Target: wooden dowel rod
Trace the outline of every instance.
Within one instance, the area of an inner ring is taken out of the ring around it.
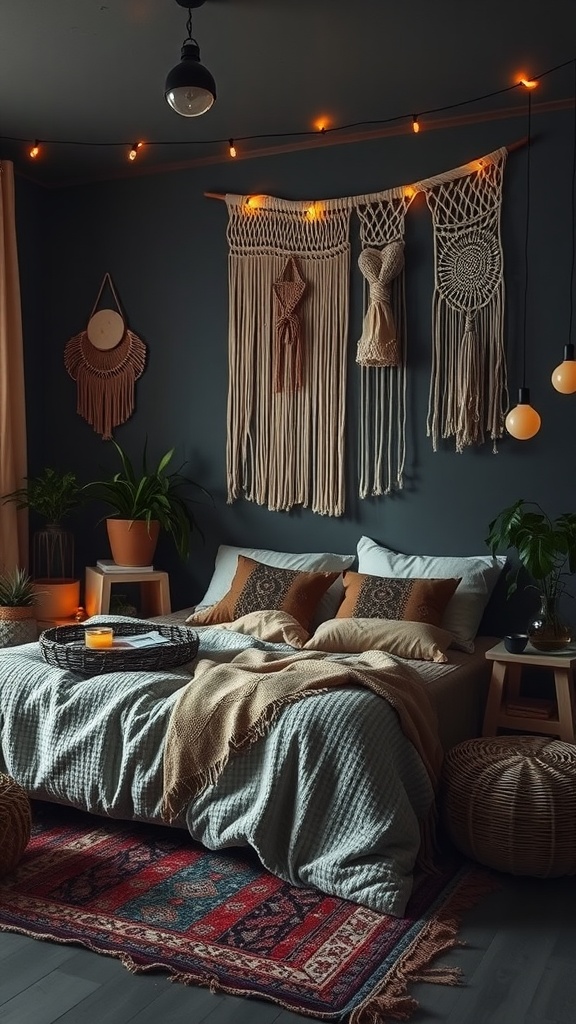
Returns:
[[[526,145],[528,141],[528,137],[527,136],[506,146],[509,153],[510,153]],[[206,198],[221,200],[225,201],[227,197],[226,194],[207,191],[203,193]]]

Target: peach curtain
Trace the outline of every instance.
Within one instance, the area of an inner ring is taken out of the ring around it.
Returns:
[[[23,343],[15,217],[14,180],[13,163],[0,160],[0,496],[23,486],[27,467]],[[0,503],[0,570],[28,565],[28,525],[26,511],[17,513],[14,503]]]

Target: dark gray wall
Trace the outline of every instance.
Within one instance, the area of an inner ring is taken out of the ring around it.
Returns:
[[[42,416],[30,416],[30,450],[32,463],[75,468],[83,479],[93,478],[114,464],[113,452],[75,412],[76,388],[63,367],[65,341],[85,327],[105,271],[111,272],[132,329],[147,342],[148,367],[137,386],[137,408],[132,419],[116,431],[119,442],[132,453],[138,453],[146,434],[154,457],[175,446],[188,471],[214,494],[215,508],[198,508],[207,542],[197,544],[187,567],[178,564],[167,542],[161,545],[156,562],[171,570],[175,605],[190,604],[200,596],[210,576],[215,549],[220,542],[294,550],[353,551],[361,533],[400,550],[425,553],[484,554],[488,521],[518,497],[539,501],[552,516],[575,508],[573,446],[576,398],[558,395],[550,385],[550,372],[561,359],[568,329],[571,239],[570,212],[572,113],[534,117],[531,162],[527,373],[533,401],[544,424],[538,437],[524,444],[507,437],[494,455],[490,444],[457,456],[451,443],[435,454],[426,435],[433,273],[431,220],[423,200],[414,205],[407,222],[409,422],[406,488],[400,495],[359,502],[355,475],[357,384],[354,357],[361,321],[360,273],[353,261],[347,454],[348,512],[340,519],[317,516],[306,510],[275,514],[242,500],[227,507],[225,473],[227,373],[227,259],[225,203],[204,199],[203,192],[269,193],[296,199],[358,194],[416,180],[465,162],[525,135],[525,118],[458,129],[326,148],[204,168],[68,188],[43,193],[46,301],[44,327],[32,324],[25,340],[43,374],[41,397],[37,381],[30,383],[30,396],[42,403]],[[510,155],[505,177],[503,223],[507,300],[507,347],[512,405],[521,380],[522,316],[524,269],[526,148]],[[102,525],[94,527],[96,513],[84,513],[78,532],[80,566],[108,553]],[[34,286],[24,274],[23,303],[35,302]],[[507,606],[508,625],[514,625],[514,607]]]

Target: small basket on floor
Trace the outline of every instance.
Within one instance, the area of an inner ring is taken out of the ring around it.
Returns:
[[[9,775],[0,773],[0,876],[11,873],[18,863],[29,841],[31,832],[31,811],[29,799],[24,789]]]
[[[485,865],[512,874],[539,877],[556,877],[576,874],[576,745],[542,736],[498,736],[466,740],[449,750],[444,761],[441,796],[442,817],[454,844],[461,852]]]
[[[45,630],[40,637],[40,647],[43,658],[50,665],[90,675],[120,671],[135,671],[163,669],[178,666],[191,661],[196,657],[199,645],[198,633],[189,627],[166,625],[155,622],[121,622],[100,620],[97,627],[109,625],[113,628],[115,637],[119,638],[156,631],[170,643],[159,643],[151,647],[94,649],[85,647],[85,633],[86,625],[53,627]]]

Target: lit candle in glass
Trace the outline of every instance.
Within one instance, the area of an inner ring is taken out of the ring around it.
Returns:
[[[91,627],[85,629],[85,647],[93,649],[104,649],[112,647],[113,641],[113,629],[110,627]]]

